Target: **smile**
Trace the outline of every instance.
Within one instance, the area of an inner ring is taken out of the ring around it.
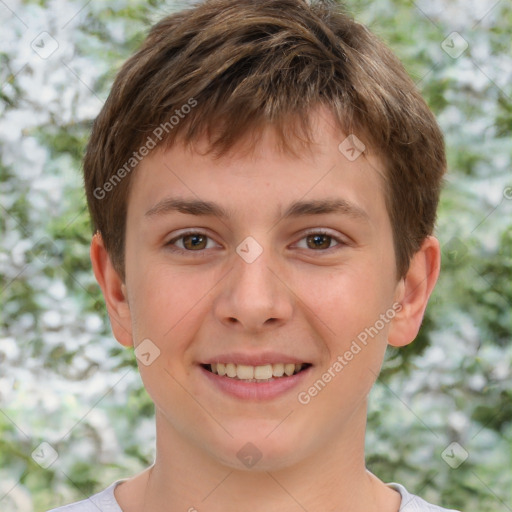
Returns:
[[[304,386],[303,381],[311,371],[313,365],[309,363],[271,363],[255,365],[230,363],[211,363],[197,365],[208,384],[208,392],[219,392],[223,395],[245,401],[267,401],[290,393],[296,388]]]
[[[221,376],[225,376],[229,378],[241,380],[248,382],[268,382],[278,378],[289,377],[302,371],[311,365],[308,363],[280,363],[255,366],[241,364],[227,363],[213,363],[211,364],[203,365],[203,367],[214,374]]]

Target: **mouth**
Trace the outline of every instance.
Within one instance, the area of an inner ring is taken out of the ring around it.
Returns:
[[[213,374],[235,380],[251,383],[265,383],[294,376],[304,371],[312,365],[309,363],[279,363],[254,366],[241,364],[227,363],[213,363],[211,364],[201,364],[203,368]]]

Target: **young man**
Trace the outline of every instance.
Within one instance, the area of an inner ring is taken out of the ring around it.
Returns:
[[[310,3],[300,0],[213,0],[166,18],[155,26],[140,50],[125,63],[94,126],[84,163],[85,185],[95,231],[91,248],[93,268],[104,295],[115,337],[124,346],[134,346],[143,382],[156,407],[157,453],[154,465],[137,476],[117,483],[87,500],[58,510],[63,512],[110,511],[246,511],[285,512],[300,511],[402,512],[443,510],[412,495],[400,484],[385,484],[365,469],[364,446],[368,394],[378,375],[387,345],[404,346],[415,339],[440,268],[439,242],[432,236],[441,181],[446,166],[443,139],[436,121],[397,59],[378,39],[331,3]]]

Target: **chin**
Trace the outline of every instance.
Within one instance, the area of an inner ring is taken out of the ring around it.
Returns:
[[[265,471],[277,471],[285,469],[296,464],[305,456],[304,449],[304,437],[294,435],[282,426],[276,427],[279,423],[273,422],[269,429],[269,422],[257,422],[252,427],[237,431],[228,429],[234,437],[228,439],[224,437],[224,443],[215,443],[216,450],[214,456],[224,465],[231,469],[254,472]]]

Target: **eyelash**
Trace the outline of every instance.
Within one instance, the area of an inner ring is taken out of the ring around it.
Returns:
[[[183,233],[167,242],[165,245],[169,250],[175,253],[185,254],[206,255],[206,249],[198,250],[196,251],[178,248],[174,247],[174,243],[190,235],[197,235],[204,236],[211,240],[212,238],[205,232],[197,230],[192,230]],[[304,234],[301,240],[313,235],[319,235],[326,236],[335,241],[338,242],[338,245],[327,249],[321,249],[317,250],[311,249],[309,250],[316,252],[324,253],[337,248],[339,249],[343,246],[348,246],[347,242],[322,229],[317,229],[312,231],[311,231]]]

